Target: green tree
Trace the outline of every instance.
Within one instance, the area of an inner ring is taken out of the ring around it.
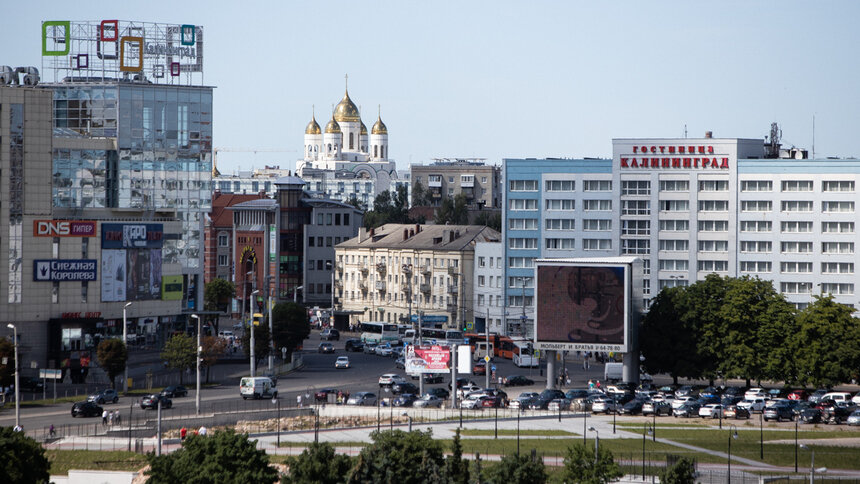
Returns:
[[[270,333],[267,319],[262,319],[259,325],[254,326],[254,334],[255,342],[254,344],[255,358],[258,362],[267,358],[270,352]],[[243,333],[241,340],[246,357],[250,357],[250,328],[246,327]]]
[[[860,366],[860,325],[857,318],[851,316],[853,309],[845,305],[836,303],[831,295],[814,297],[814,301],[797,315],[797,328],[794,358],[798,366],[798,382],[803,385],[812,384],[818,387],[828,387],[847,382],[856,377],[857,370]]]
[[[170,484],[174,483],[195,484],[213,483],[226,484],[243,484],[247,483],[272,484],[278,480],[278,473],[269,463],[269,458],[264,451],[256,449],[256,442],[249,440],[246,434],[237,434],[232,429],[217,431],[207,436],[191,436],[184,441],[181,449],[174,452],[156,456],[152,452],[146,456],[151,467],[146,473],[149,477],[149,484]]]
[[[469,480],[469,465],[467,461],[462,458],[462,447],[459,427],[456,431],[452,444],[451,455],[445,458],[446,471],[446,475],[448,482],[456,484],[468,484]]]
[[[210,311],[216,311],[227,312],[231,301],[236,295],[235,286],[232,282],[220,278],[216,278],[205,284],[204,294],[205,310]]]
[[[518,455],[516,454],[504,456],[498,464],[487,469],[486,474],[488,482],[496,484],[542,484],[547,482],[548,476],[543,460],[533,451],[531,455]]]
[[[459,193],[452,199],[446,197],[442,202],[441,206],[436,212],[435,220],[436,224],[464,225],[468,223],[468,211],[465,194]]]
[[[2,362],[2,358],[6,358],[7,363],[5,364],[0,363],[0,386],[8,387],[12,385],[14,377],[14,345],[10,339],[1,338],[0,341],[0,362]]]
[[[188,335],[184,333],[180,333],[172,336],[165,344],[164,349],[161,354],[161,358],[166,361],[169,368],[178,370],[180,378],[180,384],[182,383],[185,370],[196,367],[196,345],[194,340]]]
[[[604,484],[619,478],[623,475],[611,452],[604,447],[600,447],[597,451],[597,459],[595,459],[595,451],[581,444],[575,444],[568,448],[561,474],[561,480],[567,482],[573,482],[587,484]]]
[[[364,224],[366,228],[374,228],[389,223],[395,223],[402,224],[415,222],[409,216],[409,206],[408,193],[405,185],[400,185],[393,194],[387,190],[377,195],[374,200],[373,205],[373,210],[369,211],[364,214]]]
[[[115,379],[117,375],[122,374],[126,367],[128,357],[128,353],[126,345],[121,339],[115,338],[102,340],[97,347],[97,357],[99,365],[103,368],[111,382],[111,387],[115,389]]]
[[[483,466],[481,457],[479,452],[475,452],[475,457],[470,475],[471,475],[470,484],[483,484]]]
[[[45,454],[45,449],[37,442],[22,432],[15,432],[12,427],[0,427],[0,460],[3,464],[0,468],[0,482],[13,483],[48,483],[50,477],[49,472],[50,464]]]
[[[421,206],[432,205],[429,201],[428,193],[426,189],[420,181],[415,181],[412,187],[412,207]]]
[[[202,351],[201,355],[202,361],[200,366],[206,369],[206,383],[209,383],[210,379],[210,369],[225,352],[227,344],[227,341],[223,338],[212,336],[202,336],[201,341]]]
[[[501,232],[501,212],[482,211],[475,217],[474,224],[477,225],[483,225],[494,229]]]
[[[653,301],[643,320],[640,336],[641,351],[645,359],[643,365],[647,372],[654,374],[667,373],[671,375],[676,385],[680,377],[693,377],[698,375],[698,349],[695,329],[683,319],[681,314],[686,288],[682,287],[662,288]],[[665,351],[671,347],[674,351]]]
[[[406,432],[396,430],[394,431],[374,432],[370,435],[373,443],[365,447],[358,456],[357,461],[347,478],[348,483],[384,482],[408,484],[416,484],[435,481],[441,482],[445,462],[441,443],[432,439],[430,431],[424,432],[420,431]]]
[[[683,457],[676,461],[673,465],[658,471],[658,475],[659,479],[662,484],[693,484],[697,481],[695,477],[696,473],[695,466],[691,458]]]
[[[353,464],[352,459],[348,456],[336,453],[334,447],[328,443],[315,443],[310,444],[299,456],[288,458],[289,474],[287,482],[298,484],[337,484],[346,482],[346,477]]]
[[[310,334],[310,323],[307,310],[303,307],[297,304],[291,302],[275,304],[272,311],[274,344],[277,352],[283,347],[287,347],[287,358],[289,359],[292,353]]]
[[[689,357],[693,359],[695,372],[689,375],[683,375],[691,378],[707,378],[712,381],[722,371],[725,376],[725,370],[720,368],[720,362],[725,360],[726,352],[726,343],[724,336],[727,331],[727,325],[721,313],[729,283],[729,278],[719,276],[715,274],[709,274],[703,281],[699,281],[686,288],[684,292],[684,297],[679,300],[681,307],[680,312],[686,328],[694,335],[696,343],[696,350]]]

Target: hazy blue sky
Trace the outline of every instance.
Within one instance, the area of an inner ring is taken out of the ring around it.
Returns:
[[[5,1],[0,18],[0,65],[41,65],[40,22],[44,20],[91,20],[114,19],[201,25],[205,28],[205,83],[216,86],[214,112],[215,146],[227,149],[289,150],[282,153],[223,153],[218,161],[222,172],[273,164],[292,169],[301,151],[304,131],[314,104],[321,126],[343,94],[345,73],[349,73],[349,90],[369,128],[375,120],[378,104],[389,130],[390,153],[401,168],[437,157],[483,157],[496,164],[506,157],[610,157],[612,137],[683,137],[685,124],[691,138],[712,129],[715,137],[763,137],[774,120],[782,125],[784,144],[812,147],[814,115],[816,156],[859,156],[860,98],[858,61],[860,2],[762,1],[611,1],[362,2],[354,1],[140,1]]]

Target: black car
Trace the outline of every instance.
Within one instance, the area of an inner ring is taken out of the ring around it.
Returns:
[[[327,342],[323,342],[319,344],[318,348],[318,352],[320,353],[331,354],[335,353],[335,349],[333,345],[331,343]]]
[[[21,380],[21,389],[26,391],[39,392],[43,390],[44,384],[42,380],[38,378],[34,377],[28,377]]]
[[[426,393],[430,394],[444,400],[445,399],[449,398],[450,394],[450,393],[447,389],[443,388],[430,388]]]
[[[396,383],[391,386],[391,390],[394,395],[398,395],[406,393],[417,394],[419,393],[419,388],[415,385],[411,383],[408,382],[404,383]]]
[[[141,399],[140,404],[141,409],[158,409],[158,402],[161,401],[161,408],[163,409],[172,407],[172,401],[171,399],[160,394],[153,394],[145,396]]]
[[[794,413],[790,405],[786,402],[778,402],[765,408],[762,415],[763,421],[775,420],[778,422],[784,419],[791,420],[794,418]]]
[[[339,331],[335,329],[324,329],[320,334],[321,340],[326,340],[328,341],[333,340],[338,341],[340,336]]]
[[[564,392],[559,390],[551,389],[546,389],[540,393],[539,398],[535,402],[531,404],[531,409],[540,409],[545,410],[550,402],[555,399],[564,399],[565,397]]]
[[[738,395],[724,395],[719,403],[720,403],[725,407],[731,405],[735,405],[743,400],[743,397]]]
[[[514,375],[509,377],[504,380],[504,386],[524,386],[533,385],[534,381],[524,376],[520,375]]]
[[[822,411],[817,408],[812,407],[802,410],[799,416],[799,421],[803,423],[820,423],[822,420]]]
[[[73,404],[71,411],[72,417],[76,417],[80,416],[85,417],[101,416],[103,412],[103,408],[95,403],[88,401],[83,401]]]
[[[359,339],[348,339],[345,343],[345,351],[362,352],[364,348],[364,343]]]
[[[477,386],[473,381],[467,378],[457,378],[456,383],[456,387],[458,388],[462,388],[463,386],[471,384],[472,385]],[[449,382],[449,388],[452,388],[452,382]]]
[[[393,405],[397,407],[411,407],[418,398],[417,394],[409,393],[403,393],[393,400]]]
[[[631,415],[635,415],[641,413],[644,401],[640,399],[633,399],[623,405],[621,409],[621,414]]]
[[[425,384],[436,384],[444,382],[444,378],[443,374],[435,373],[423,373],[422,377]],[[415,374],[410,376],[411,379],[416,380],[420,377]]]
[[[846,422],[851,414],[857,409],[857,405],[845,405],[840,402],[832,406],[824,409],[822,409],[822,421],[828,424],[838,424]]]
[[[694,417],[698,417],[698,413],[701,406],[697,403],[693,402],[694,403],[685,403],[680,408],[675,409],[673,413],[675,417],[687,417],[685,418]]]
[[[164,388],[160,393],[162,396],[170,398],[182,397],[187,396],[188,392],[187,388],[183,386],[179,385],[180,386],[169,386]]]
[[[565,398],[573,402],[577,400],[583,399],[587,399],[589,395],[587,390],[583,389],[571,389],[565,392]]]

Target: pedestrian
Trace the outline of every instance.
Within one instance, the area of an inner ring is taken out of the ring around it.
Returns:
[[[593,380],[589,379],[588,382],[588,388],[589,390],[593,390],[594,388],[594,384]]]
[[[107,422],[109,427],[112,427],[113,423],[113,416],[114,416],[112,411],[108,412],[107,413]]]
[[[49,435],[52,439],[53,438],[57,435],[56,434],[55,428],[53,424],[51,424],[49,430]]]
[[[596,385],[597,389],[600,390],[601,386],[601,384],[599,380],[597,380]]]
[[[107,426],[108,420],[108,414],[107,410],[103,410],[102,415],[102,420],[103,426]]]
[[[186,439],[187,433],[187,429],[186,427],[182,427],[180,430],[180,437],[181,441],[184,441]]]
[[[198,431],[198,435],[202,436],[206,436],[207,434],[207,429],[205,426],[201,426]]]
[[[23,426],[19,425],[16,425],[13,429],[14,432],[23,432]]]
[[[302,395],[300,394],[298,395],[297,396],[297,405],[300,409],[302,406]]]
[[[121,414],[118,409],[116,412],[115,419],[115,421],[118,426],[121,424]]]

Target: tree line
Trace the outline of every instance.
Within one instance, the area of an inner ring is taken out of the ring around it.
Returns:
[[[832,295],[813,295],[813,302],[799,311],[774,289],[772,282],[755,277],[729,278],[713,274],[687,287],[664,288],[655,297],[641,327],[640,338],[644,369],[649,373],[669,373],[677,384],[678,378],[707,379],[712,383],[719,378],[737,378],[746,380],[747,386],[752,381],[778,381],[790,385],[829,387],[860,379],[860,321],[852,315],[854,308],[835,302]]]

